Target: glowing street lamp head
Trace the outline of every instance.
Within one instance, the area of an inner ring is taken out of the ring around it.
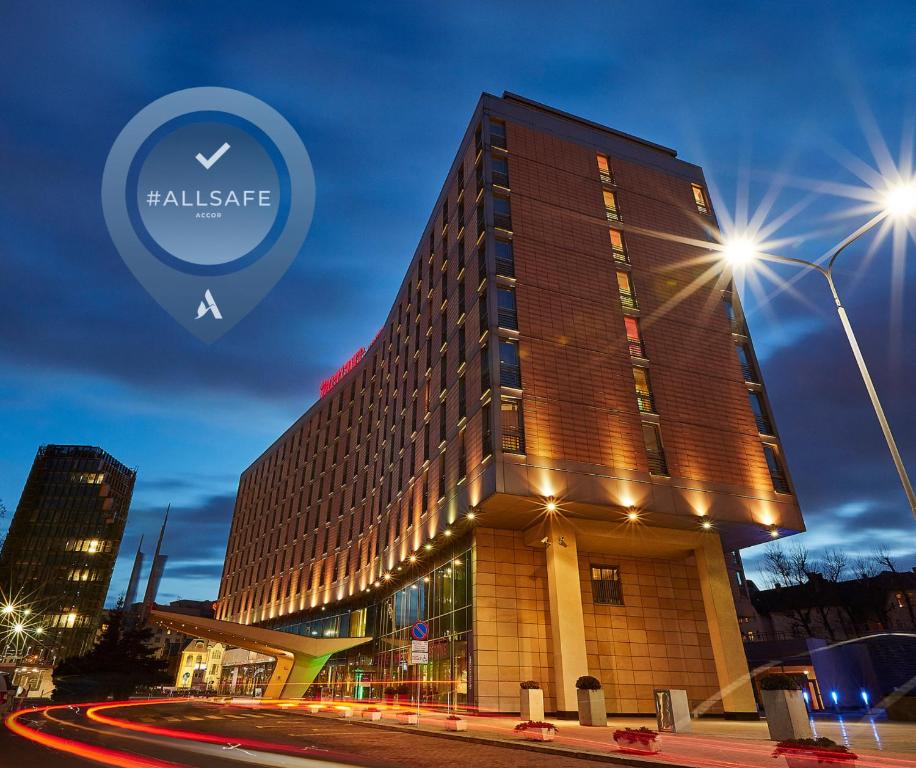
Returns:
[[[24,625],[21,623],[17,623],[12,627],[13,631],[17,634],[21,634],[25,629]]]
[[[758,253],[760,247],[752,239],[746,236],[735,236],[724,242],[722,252],[727,260],[732,266],[737,267],[747,265],[755,259]]]
[[[901,218],[916,214],[916,182],[911,181],[907,183],[900,183],[889,188],[886,193],[884,202],[887,213],[896,218]]]
[[[7,615],[13,612],[14,610],[14,606],[10,604],[5,604],[2,609],[2,613]]]

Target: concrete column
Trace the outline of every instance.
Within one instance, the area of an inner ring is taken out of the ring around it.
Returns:
[[[700,547],[694,549],[715,664],[726,715],[745,716],[754,715],[758,712],[750,680],[744,647],[738,623],[729,576],[719,536],[706,534]]]
[[[589,674],[587,659],[576,536],[571,526],[559,519],[552,519],[544,526],[544,532],[549,541],[546,551],[548,596],[549,600],[556,707],[559,712],[576,712],[578,708],[575,683],[578,677]]]

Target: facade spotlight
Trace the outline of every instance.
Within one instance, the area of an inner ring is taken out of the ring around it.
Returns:
[[[415,554],[411,554],[409,558],[409,562],[414,563],[418,562],[417,561],[417,557]]]
[[[386,572],[383,577],[385,581],[391,580],[392,576],[391,573]]]
[[[712,522],[705,515],[701,517],[701,527],[705,530],[710,530],[713,526]]]
[[[23,624],[21,623],[17,623],[12,627],[13,631],[17,634],[21,634],[24,630],[25,628]]]
[[[448,528],[443,531],[444,535],[448,537],[452,535],[452,532],[450,528]]]
[[[772,525],[769,529],[769,533],[772,538],[777,538],[779,535],[779,530],[777,526],[776,525]]]
[[[551,498],[546,503],[545,507],[547,511],[552,513],[557,511],[557,504],[555,500]]]
[[[635,521],[639,519],[639,514],[635,506],[631,505],[628,510],[627,515],[628,520]]]
[[[433,545],[431,543],[427,543],[424,545],[424,549],[427,551],[429,551],[433,549]]]
[[[35,631],[36,636],[37,635],[39,635],[43,634],[44,630],[44,628],[39,626]]]
[[[467,513],[466,518],[469,520],[474,520],[476,516],[475,512],[472,510]]]
[[[15,610],[14,606],[10,604],[5,604],[2,609],[2,613],[7,615],[11,613]]]

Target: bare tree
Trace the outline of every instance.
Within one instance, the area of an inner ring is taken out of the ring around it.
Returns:
[[[874,550],[872,557],[879,565],[892,574],[891,578],[895,591],[902,596],[903,600],[908,611],[911,625],[916,629],[916,613],[910,596],[906,584],[896,566],[896,561],[890,553],[886,545],[882,545]]]
[[[798,545],[788,550],[779,543],[773,543],[764,550],[764,570],[773,587],[799,587],[804,585],[808,582],[807,568],[810,553],[804,548]],[[802,604],[806,601],[802,600],[786,608],[786,613],[802,628],[807,636],[813,636],[811,621],[811,610]]]

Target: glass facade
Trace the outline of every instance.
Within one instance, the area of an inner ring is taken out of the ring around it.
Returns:
[[[331,657],[305,696],[310,697],[365,699],[397,698],[437,705],[465,706],[474,702],[472,674],[472,552],[469,540],[458,544],[432,568],[416,568],[416,574],[404,580],[399,588],[371,604],[333,615],[318,615],[296,623],[275,624],[273,628],[316,637],[373,637],[371,642]],[[410,629],[421,618],[429,624],[429,663],[421,665],[409,665]]]

